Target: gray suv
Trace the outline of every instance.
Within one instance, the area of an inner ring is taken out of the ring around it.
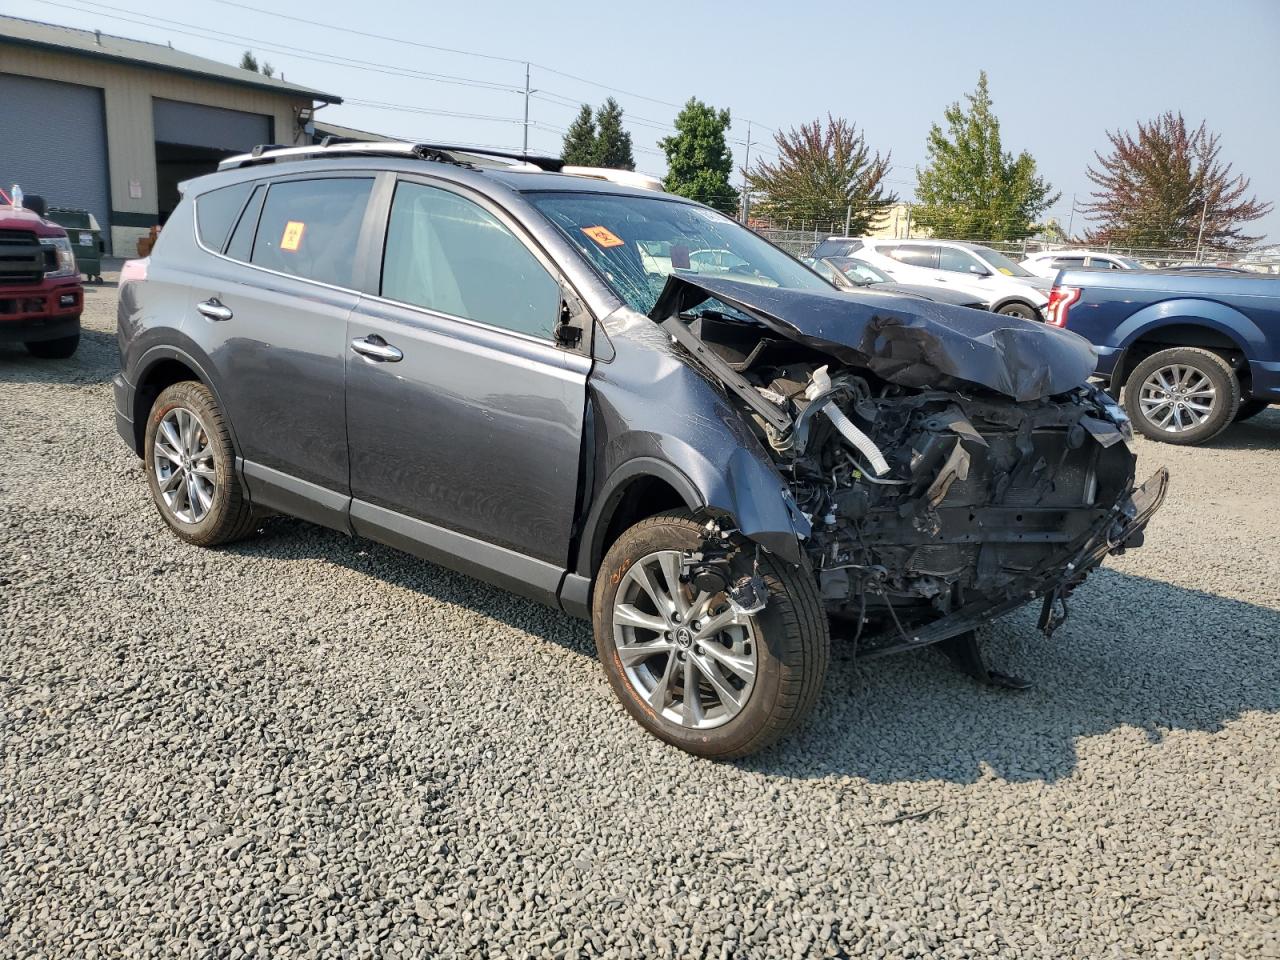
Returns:
[[[1018,684],[983,665],[975,638],[979,625],[1035,599],[1048,632],[1063,618],[1066,597],[1107,554],[1136,544],[1165,491],[1165,472],[1136,488],[1129,422],[1110,398],[1087,383],[1095,360],[1087,342],[1056,327],[913,299],[845,294],[735,221],[694,202],[625,184],[620,172],[560,169],[560,161],[424,145],[332,143],[310,148],[260,148],[189,184],[150,257],[124,267],[118,318],[123,372],[114,380],[117,426],[139,457],[161,517],[185,541],[211,547],[250,535],[262,513],[280,512],[409,551],[591,620],[602,665],[625,710],[654,735],[698,755],[727,759],[760,750],[795,726],[820,696],[832,632],[862,657],[939,644],[965,670],[988,683]]]

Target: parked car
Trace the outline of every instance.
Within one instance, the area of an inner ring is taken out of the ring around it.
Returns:
[[[1109,379],[1111,393],[1120,396],[1136,428],[1149,438],[1175,444],[1198,444],[1211,439],[1233,423],[1253,417],[1280,400],[1280,279],[1263,275],[1170,271],[1066,271],[1061,273],[1051,295],[1047,322],[1079,333],[1094,343],[1099,355],[1097,374]]]
[[[821,259],[806,258],[802,261],[821,276],[839,289],[862,293],[867,292],[918,297],[927,300],[978,309],[986,309],[985,303],[971,295],[939,285],[903,284],[893,282],[890,277],[864,261],[849,257],[830,257]]]
[[[1033,320],[1041,320],[1051,282],[1031,274],[1003,254],[982,245],[955,241],[933,240],[901,240],[882,238],[861,238],[860,246],[844,255],[854,255],[880,269],[898,282],[943,285],[979,299],[993,312]]]
[[[80,338],[80,320],[83,309],[83,289],[71,244],[64,228],[43,217],[43,201],[37,197],[27,197],[25,201],[11,202],[21,195],[19,190],[14,190],[15,197],[0,192],[0,343],[22,343],[33,356],[51,359],[68,358],[74,354]]]
[[[1101,269],[1124,270],[1143,269],[1142,264],[1135,260],[1105,251],[1085,250],[1058,250],[1054,251],[1042,251],[1031,254],[1021,261],[1019,265],[1032,274],[1052,280],[1060,269]]]
[[[1137,488],[1124,413],[1088,380],[1095,359],[1085,340],[1056,328],[920,300],[849,297],[728,216],[682,198],[556,171],[560,160],[483,156],[471,149],[398,143],[260,150],[222,163],[220,172],[189,182],[151,256],[122,270],[118,323],[122,370],[114,383],[118,432],[144,461],[147,484],[164,523],[187,542],[212,547],[250,534],[260,511],[278,511],[395,546],[590,619],[606,677],[629,714],[654,735],[704,757],[744,756],[780,738],[814,706],[828,661],[829,616],[847,625],[857,651],[876,654],[940,643],[975,677],[1009,683],[980,662],[974,628],[1036,598],[1047,630],[1057,622],[1059,603],[1108,552],[1134,545],[1164,494],[1165,473]],[[724,257],[701,273],[691,253],[726,250],[753,283],[723,273]]]

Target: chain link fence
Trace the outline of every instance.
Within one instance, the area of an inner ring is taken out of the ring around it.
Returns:
[[[1109,244],[1094,244],[1054,242],[1027,238],[1017,241],[992,241],[979,238],[913,236],[915,240],[958,240],[982,244],[1019,260],[1039,251],[1104,250],[1139,262],[1146,267],[1155,268],[1199,263],[1208,266],[1227,266],[1259,273],[1280,274],[1280,247],[1247,252],[1201,248],[1198,260],[1195,250],[1168,248],[1134,247]],[[778,224],[751,222],[751,228],[798,259],[808,257],[817,244],[826,238],[844,236],[843,222],[800,220]]]

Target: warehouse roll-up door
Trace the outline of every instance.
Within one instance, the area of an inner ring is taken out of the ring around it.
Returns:
[[[272,117],[234,110],[156,98],[154,102],[154,118],[155,138],[157,142],[209,148],[221,151],[244,152],[259,144],[270,143],[272,138]]]
[[[273,142],[273,120],[269,116],[204,105],[154,98],[153,117],[156,152],[158,211],[162,223],[179,202],[178,185],[183,181],[214,171],[219,161],[230,155],[246,152],[258,145]]]
[[[110,202],[105,118],[102,91],[98,88],[0,73],[0,185],[7,191],[14,182],[22,186],[24,193],[42,195],[49,206],[71,207],[89,210],[96,218],[109,245],[110,232]]]

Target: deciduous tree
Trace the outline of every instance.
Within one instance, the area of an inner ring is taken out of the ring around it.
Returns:
[[[1220,160],[1219,135],[1209,132],[1204,123],[1191,130],[1180,113],[1167,112],[1147,123],[1138,122],[1136,132],[1118,131],[1107,134],[1112,149],[1105,155],[1096,152],[1097,168],[1089,166],[1087,175],[1098,188],[1084,208],[1087,217],[1098,224],[1086,232],[1089,243],[1113,242],[1132,246],[1183,249],[1195,249],[1203,218],[1203,245],[1210,248],[1235,249],[1252,246],[1260,237],[1244,235],[1241,227],[1270,213],[1272,206],[1249,195],[1249,178],[1232,174],[1231,164]]]
[[[933,123],[927,140],[928,164],[917,172],[915,222],[938,236],[987,240],[1011,240],[1034,234],[1037,220],[1060,196],[1036,171],[1035,159],[1024,150],[1016,157],[1003,149],[999,121],[992,109],[986,73],[982,71],[975,92],[965,95],[967,107],[956,101],[943,113],[948,131]]]
[[[730,215],[737,210],[739,192],[730,183],[733,172],[733,157],[724,137],[731,120],[728,109],[717,110],[695,98],[690,98],[675,119],[676,134],[660,140],[659,145],[666,153],[668,172],[663,184],[669,192],[705,203]]]
[[[864,136],[852,122],[828,115],[825,125],[819,120],[774,135],[779,160],[772,162],[760,159],[747,175],[748,188],[763,195],[755,205],[756,212],[773,219],[810,219],[840,221],[850,212],[850,233],[864,234],[885,209],[898,200],[884,182],[890,167],[891,155],[872,151],[866,144]]]

